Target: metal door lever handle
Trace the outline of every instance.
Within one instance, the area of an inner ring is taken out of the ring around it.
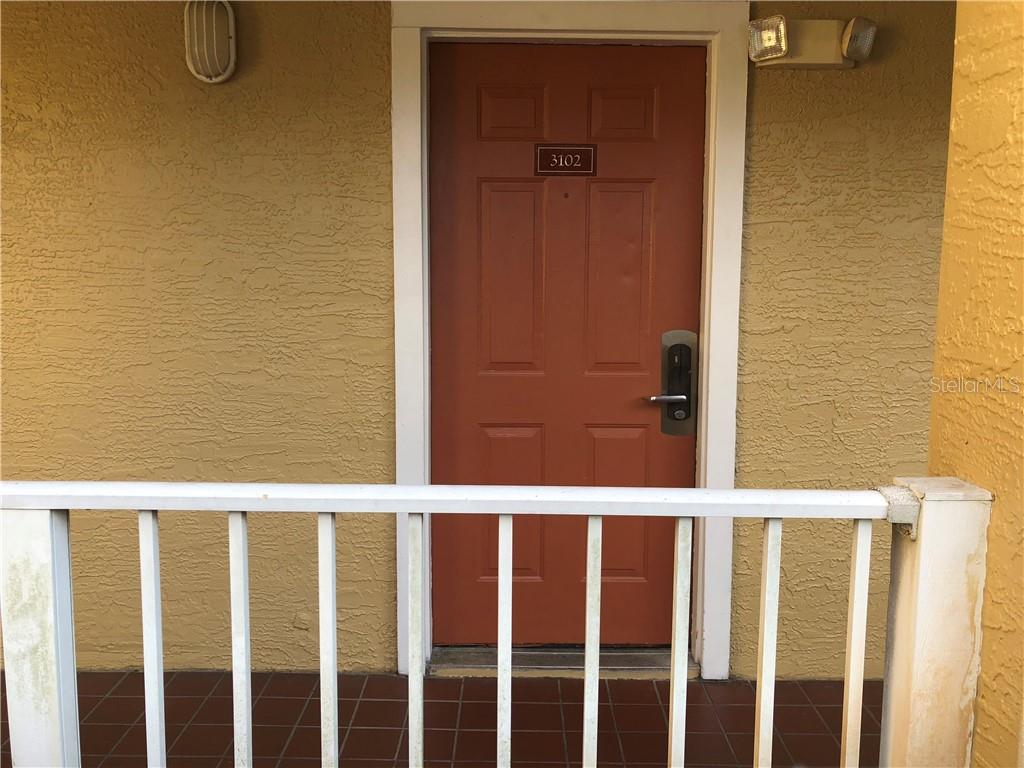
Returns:
[[[689,398],[686,394],[661,394],[650,396],[645,400],[652,403],[682,403],[687,402]]]

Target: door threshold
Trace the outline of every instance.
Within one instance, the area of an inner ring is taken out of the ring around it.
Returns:
[[[666,648],[641,648],[613,647],[602,649],[600,657],[600,677],[607,679],[669,679],[671,651]],[[584,674],[584,652],[582,648],[566,647],[526,647],[512,649],[512,677],[543,677],[582,678]],[[435,677],[496,677],[496,649],[492,646],[444,646],[433,648],[428,667],[428,674]],[[688,661],[688,679],[699,678],[699,668],[691,657]]]

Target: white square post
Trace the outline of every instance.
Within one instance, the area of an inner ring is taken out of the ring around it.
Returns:
[[[80,756],[68,512],[64,510],[1,510],[0,515],[0,600],[4,637],[3,650],[13,765],[40,766],[79,766]]]
[[[916,524],[893,525],[880,765],[913,768],[969,766],[982,638],[981,616],[986,570],[987,532],[992,497],[989,492],[954,478],[896,478],[896,483],[909,489],[921,502]]]

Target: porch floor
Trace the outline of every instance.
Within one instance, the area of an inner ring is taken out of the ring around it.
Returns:
[[[169,766],[232,766],[231,673],[221,672],[167,672],[165,707]],[[459,768],[494,765],[495,682],[493,678],[430,678],[426,682],[426,765]],[[319,687],[317,674],[255,673],[252,687],[255,767],[319,765]],[[566,768],[579,764],[582,734],[582,679],[518,678],[513,680],[513,759],[524,768]],[[342,763],[347,768],[406,766],[406,679],[400,676],[343,674],[339,683]],[[82,672],[78,681],[83,767],[145,766],[143,677],[140,672]],[[603,765],[622,767],[666,765],[668,682],[644,680],[602,680],[598,757]],[[842,681],[779,681],[776,690],[774,765],[838,766],[842,703]],[[687,721],[687,764],[694,766],[738,766],[751,764],[754,714],[754,686],[746,681],[709,682],[689,681]],[[866,682],[861,766],[878,765],[882,681]],[[1,718],[2,767],[12,764],[5,701]]]

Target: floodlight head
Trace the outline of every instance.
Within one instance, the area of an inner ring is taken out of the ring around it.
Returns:
[[[748,54],[751,61],[756,62],[783,57],[787,55],[789,49],[787,35],[786,20],[781,14],[751,21],[749,25],[749,39]]]
[[[877,24],[869,19],[862,17],[854,17],[846,24],[842,38],[841,47],[843,56],[854,61],[864,61],[870,57],[877,31]]]

